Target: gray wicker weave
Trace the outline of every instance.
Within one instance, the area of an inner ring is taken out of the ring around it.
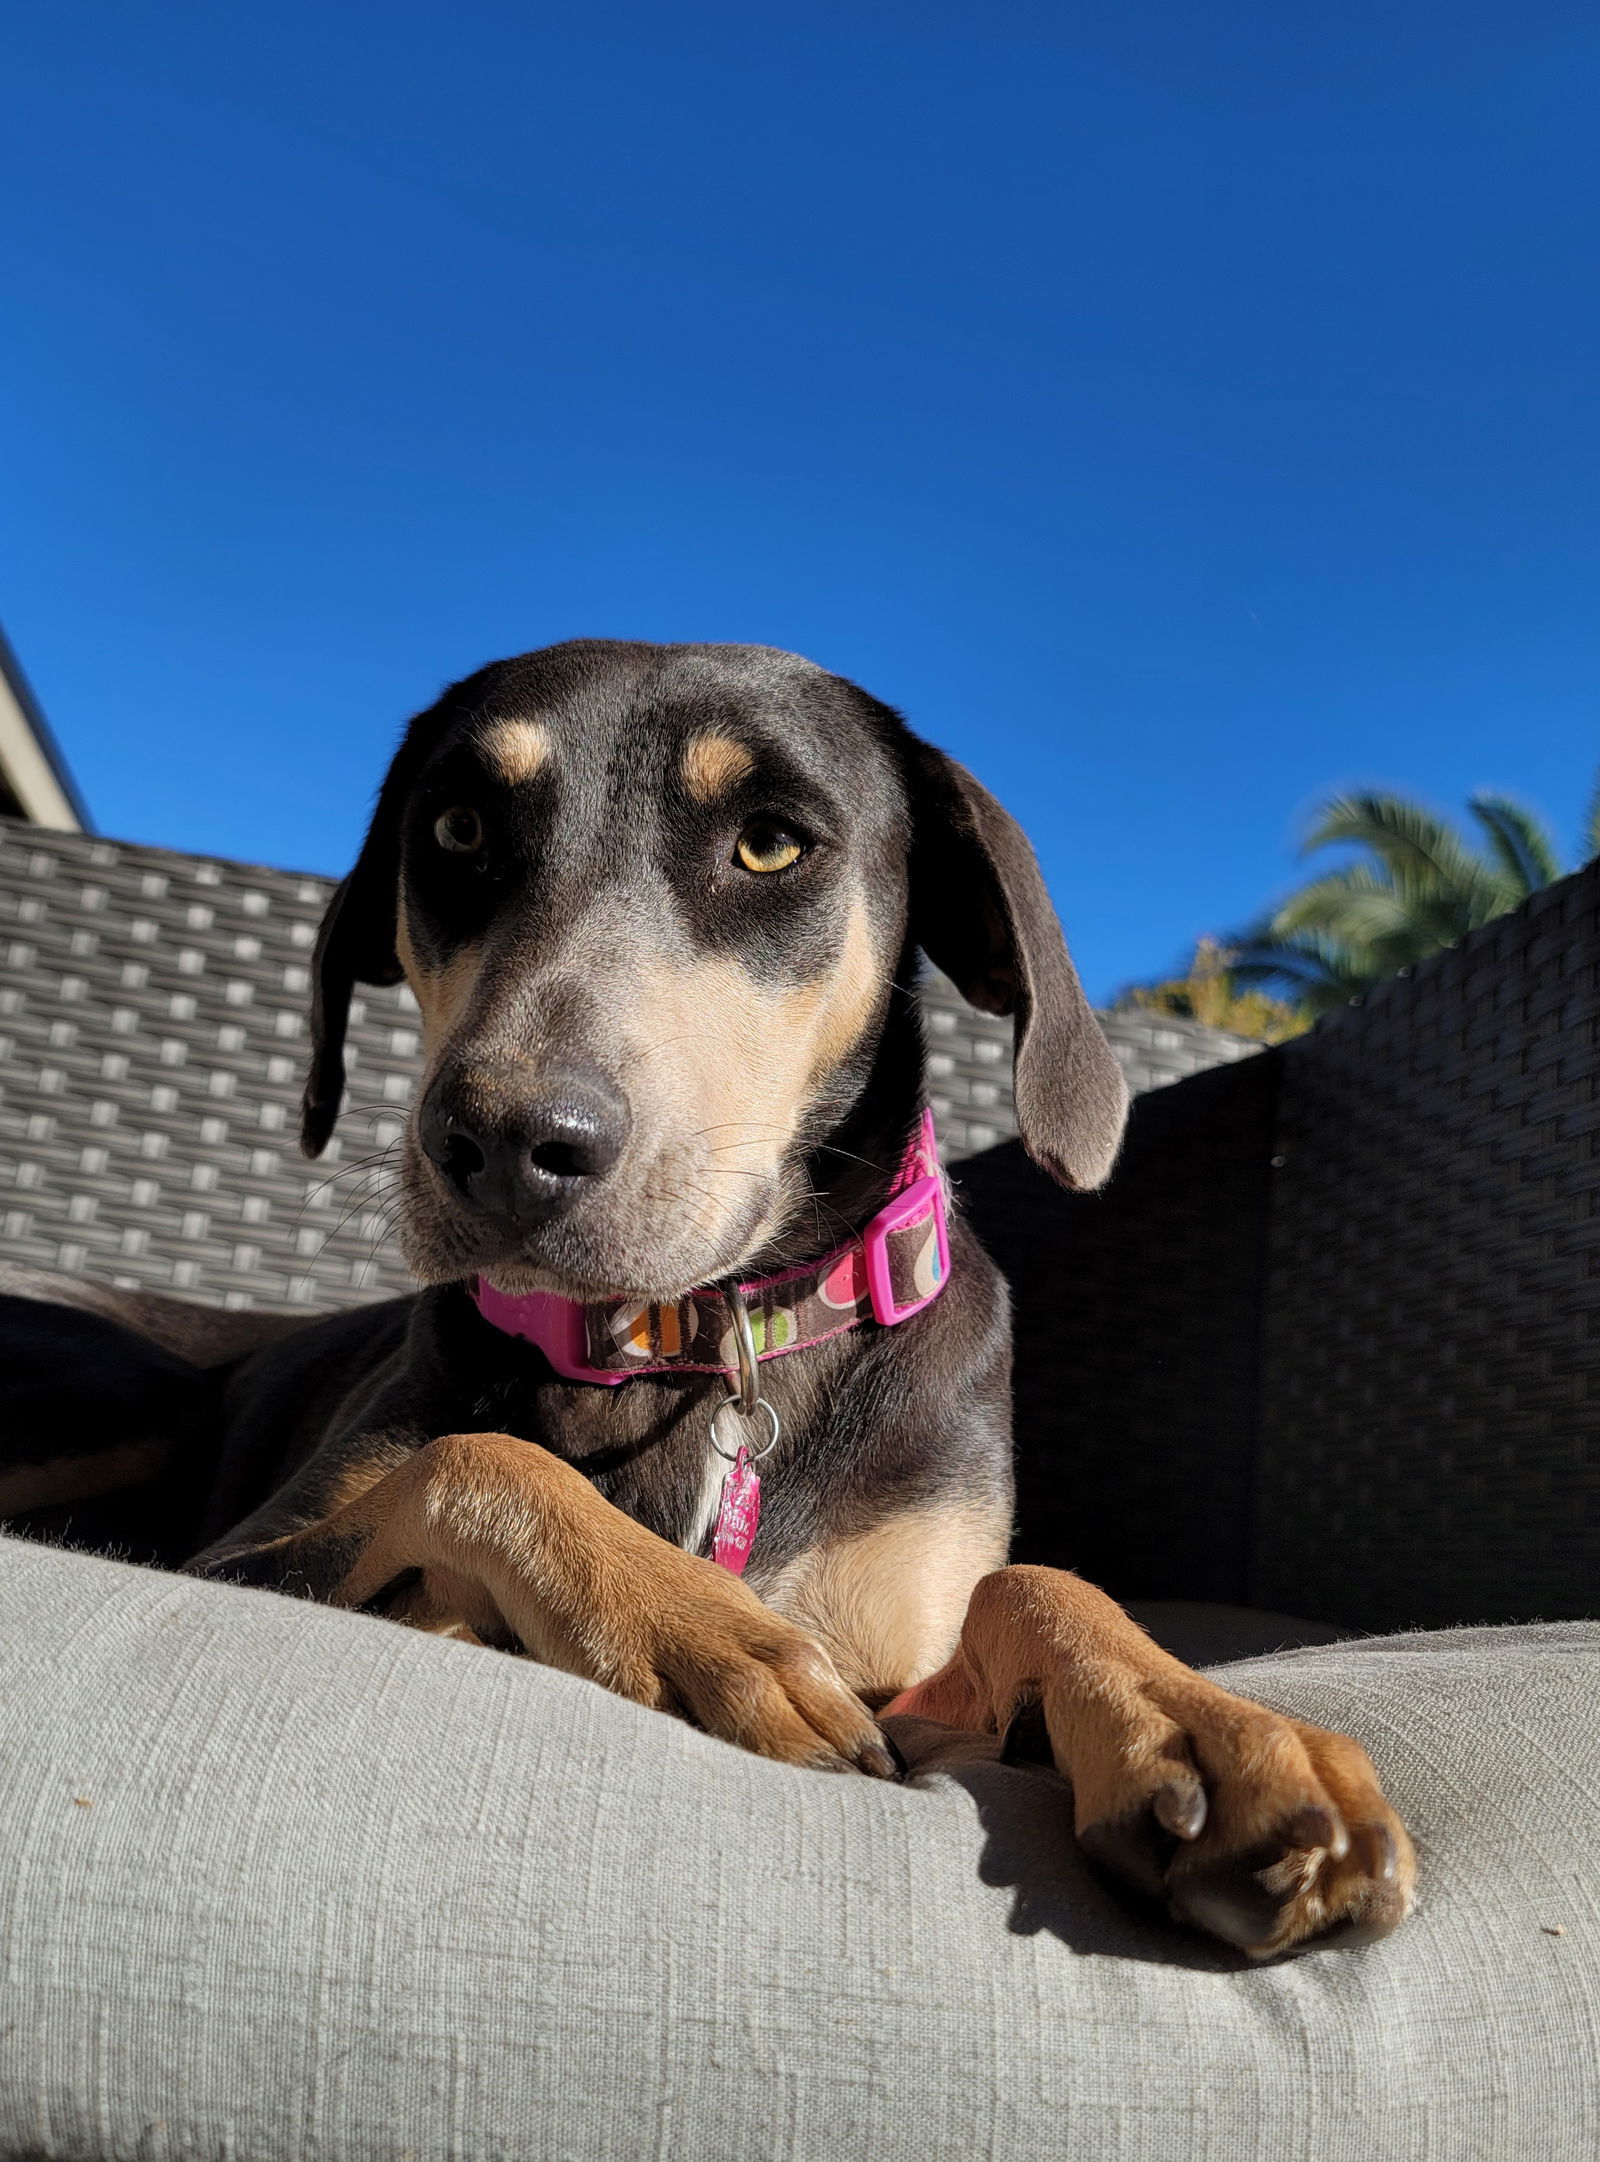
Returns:
[[[350,1112],[324,1163],[310,1166],[298,1151],[298,1104],[304,1077],[309,960],[329,881],[40,829],[0,819],[0,1252],[17,1261],[240,1305],[350,1305],[411,1284],[384,1236],[380,1152],[398,1136],[418,1061],[416,1011],[405,991],[366,991],[354,1004]]]
[[[1078,1566],[1122,1595],[1233,1599],[1367,1629],[1600,1614],[1600,1153],[1595,1051],[1600,1028],[1600,866],[1593,866],[1286,1046],[1139,1101],[1122,1163],[1103,1195],[1064,1197],[1009,1145],[962,1167],[970,1213],[1013,1279],[1018,1316],[1017,1395],[1025,1554]]]
[[[1254,1595],[1371,1628],[1471,1619],[1568,1618],[1600,1613],[1600,1059],[1600,865],[1562,882],[1282,1053],[1265,1293],[1255,1489]]]

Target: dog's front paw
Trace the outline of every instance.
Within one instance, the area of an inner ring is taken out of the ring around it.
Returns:
[[[1172,1914],[1261,1960],[1312,1945],[1354,1945],[1385,1936],[1405,1918],[1414,1903],[1415,1857],[1408,1834],[1383,1794],[1367,1753],[1349,1737],[1290,1720],[1187,1672],[1171,1678],[1138,1677],[1109,1717],[1099,1718],[1076,1691],[1061,1699],[1047,1686],[1042,1707],[1056,1761],[1072,1778],[1079,1843],[1103,1866],[1167,1903]]]
[[[640,1599],[625,1638],[602,1678],[619,1693],[686,1718],[710,1733],[767,1758],[813,1768],[861,1771],[894,1779],[897,1766],[873,1717],[842,1679],[827,1651],[817,1640],[765,1607],[743,1583],[715,1563],[665,1549],[651,1558],[658,1577],[670,1573],[671,1583],[655,1582],[648,1599]]]

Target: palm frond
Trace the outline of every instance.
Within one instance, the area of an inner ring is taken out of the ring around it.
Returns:
[[[1420,888],[1444,888],[1458,892],[1474,922],[1484,922],[1515,904],[1517,896],[1498,868],[1475,854],[1457,828],[1424,807],[1394,795],[1364,792],[1330,798],[1319,813],[1305,844],[1306,852],[1335,843],[1351,843],[1367,848],[1394,876]]]
[[[1600,855],[1600,771],[1597,772],[1586,807],[1585,816],[1580,838],[1583,853],[1581,861],[1585,864]]]
[[[1437,889],[1373,874],[1367,866],[1354,864],[1288,896],[1255,941],[1262,949],[1282,943],[1299,944],[1311,935],[1350,955],[1352,965],[1369,985],[1456,942],[1477,925],[1469,899],[1453,889]]]
[[[1341,933],[1349,926],[1364,925],[1368,936],[1382,928],[1403,923],[1416,898],[1392,881],[1374,874],[1367,865],[1353,865],[1312,882],[1290,894],[1269,919],[1271,936],[1285,936],[1307,929]]]
[[[1502,795],[1479,791],[1470,799],[1469,808],[1486,834],[1492,859],[1505,879],[1516,888],[1518,900],[1524,900],[1560,876],[1560,866],[1551,837],[1539,819],[1525,807]]]
[[[1314,1016],[1336,1009],[1383,978],[1373,971],[1370,957],[1334,932],[1312,928],[1281,935],[1264,923],[1232,940],[1232,974],[1237,984],[1272,990]]]
[[[1370,789],[1333,796],[1322,806],[1307,837],[1306,851],[1339,844],[1363,852],[1305,883],[1255,923],[1223,940],[1201,940],[1183,976],[1128,990],[1126,1002],[1242,1027],[1273,1041],[1307,1017],[1333,1010],[1503,915],[1561,874],[1551,834],[1533,813],[1510,798],[1483,790],[1470,799],[1469,810],[1484,839],[1481,851],[1455,823],[1406,798]],[[1598,772],[1582,835],[1586,861],[1600,856],[1600,778]]]

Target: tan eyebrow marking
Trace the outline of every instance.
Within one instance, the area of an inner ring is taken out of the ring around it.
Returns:
[[[691,739],[685,746],[682,759],[683,780],[696,801],[707,802],[725,793],[753,768],[753,758],[744,745],[726,735],[706,734]]]
[[[475,741],[480,752],[507,784],[514,785],[528,781],[540,768],[551,751],[549,731],[542,722],[524,719],[495,721],[476,732]]]

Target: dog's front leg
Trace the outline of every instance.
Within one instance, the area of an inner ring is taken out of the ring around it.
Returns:
[[[1313,1939],[1351,1944],[1386,1935],[1411,1911],[1415,1873],[1413,1848],[1362,1747],[1350,1738],[1275,1714],[1216,1685],[1161,1649],[1107,1595],[1065,1571],[1017,1565],[983,1578],[973,1592],[958,1651],[946,1668],[887,1707],[1006,1736],[1012,1753],[1044,1755],[1071,1782],[1077,1837],[1088,1852],[1119,1876],[1167,1902],[1173,1914],[1260,1958],[1271,1957]]]
[[[534,1659],[592,1680],[638,1703],[665,1710],[758,1754],[795,1764],[894,1775],[893,1761],[874,1722],[815,1639],[773,1613],[728,1571],[673,1547],[617,1510],[576,1470],[539,1446],[497,1433],[439,1438],[413,1451],[339,1509],[284,1536],[242,1546],[227,1541],[192,1565],[206,1574],[302,1591],[342,1606],[365,1606],[398,1585],[396,1613],[431,1628],[459,1627],[483,1637],[514,1639]]]

